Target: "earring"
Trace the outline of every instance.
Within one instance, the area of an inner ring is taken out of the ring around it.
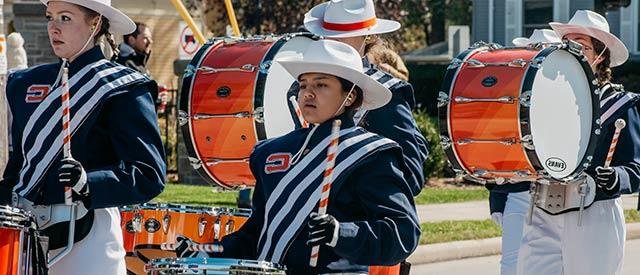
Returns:
[[[95,25],[92,25],[90,29],[91,29],[92,32],[95,31],[96,27]]]

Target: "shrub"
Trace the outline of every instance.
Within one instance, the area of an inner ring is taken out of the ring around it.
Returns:
[[[446,157],[440,143],[440,136],[437,122],[437,118],[428,116],[424,110],[420,109],[414,112],[414,117],[420,130],[429,143],[429,156],[423,167],[424,174],[427,179],[434,177],[440,177],[443,175],[443,171],[446,165]]]

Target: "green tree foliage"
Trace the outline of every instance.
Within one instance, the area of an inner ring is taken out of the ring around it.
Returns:
[[[414,112],[414,117],[420,130],[429,143],[429,156],[423,167],[424,174],[427,179],[437,177],[441,177],[443,174],[443,170],[446,165],[446,158],[443,150],[440,144],[440,137],[439,130],[436,118],[428,116],[426,112],[422,110],[418,110]]]

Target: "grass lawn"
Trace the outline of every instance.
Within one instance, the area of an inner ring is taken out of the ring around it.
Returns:
[[[211,186],[198,186],[182,184],[175,184],[171,183],[166,185],[164,191],[159,196],[152,200],[154,202],[166,202],[191,205],[204,205],[209,206],[232,207],[236,207],[236,199],[238,192],[234,191],[216,192]]]
[[[184,204],[199,205],[222,206],[228,207],[236,205],[237,192],[233,191],[215,192],[213,188],[209,186],[197,186],[191,185],[170,183],[166,185],[164,192],[152,201],[157,202],[167,202]],[[429,204],[444,203],[461,202],[488,199],[489,192],[483,187],[473,187],[456,189],[427,187],[415,198],[416,204]]]
[[[457,189],[439,188],[432,188],[428,187],[422,190],[421,192],[415,199],[416,204],[426,204],[449,203],[470,201],[483,200],[487,200],[489,196],[489,191],[485,188],[480,186],[478,187],[473,187]]]

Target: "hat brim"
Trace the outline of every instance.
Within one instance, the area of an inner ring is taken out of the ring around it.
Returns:
[[[305,28],[310,32],[317,35],[334,38],[342,38],[381,34],[392,32],[398,30],[401,26],[399,22],[391,20],[381,19],[377,19],[375,25],[368,28],[354,31],[338,31],[328,30],[322,27],[324,15],[328,2],[326,2],[313,7],[306,15],[305,13],[304,24]]]
[[[279,60],[278,62],[296,79],[301,75],[307,73],[322,73],[341,77],[353,83],[362,89],[363,93],[363,101],[360,108],[366,110],[371,110],[379,108],[387,104],[390,100],[392,95],[388,88],[385,87],[377,81],[364,73],[345,66],[334,64],[315,62],[310,62],[298,60]]]
[[[518,47],[524,47],[530,44],[530,39],[529,39],[525,37],[516,37],[518,38],[514,38],[512,41],[513,44]]]
[[[624,64],[627,60],[629,56],[629,53],[627,48],[621,40],[613,34],[594,28],[578,25],[574,25],[555,22],[548,23],[551,27],[558,35],[561,38],[568,34],[583,34],[594,38],[605,44],[610,51],[610,66],[615,67]]]
[[[100,2],[81,0],[56,0],[54,1],[66,2],[74,4],[85,7],[94,11],[102,15],[108,19],[110,24],[109,31],[113,34],[125,35],[132,33],[136,30],[136,26],[133,20],[126,15],[120,11],[110,6],[99,3]],[[44,5],[48,5],[49,0],[40,0]]]

